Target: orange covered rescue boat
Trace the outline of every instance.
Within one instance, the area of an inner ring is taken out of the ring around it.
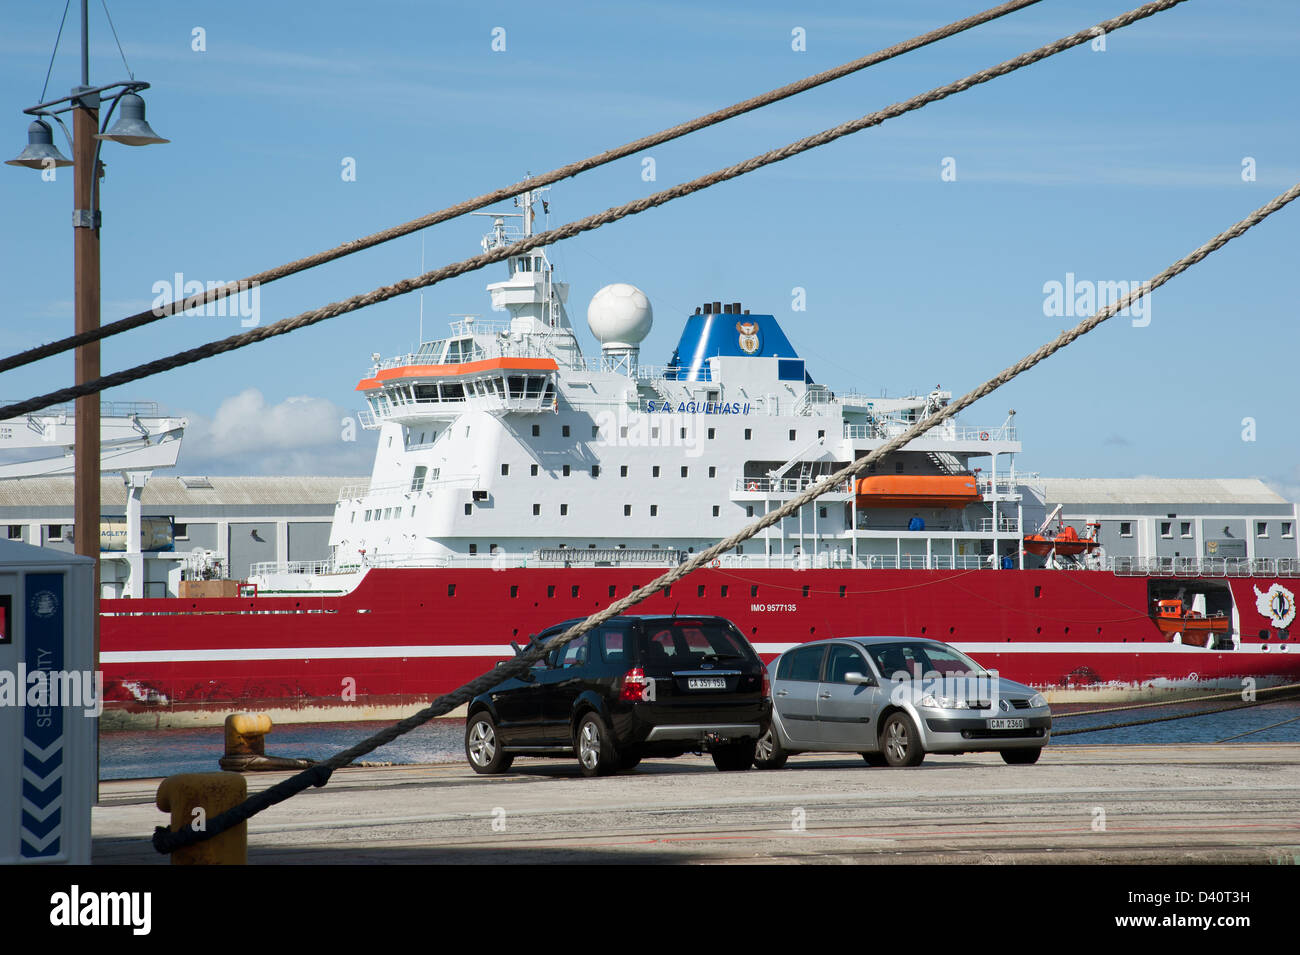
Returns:
[[[970,475],[887,475],[858,479],[856,486],[857,507],[960,509],[981,500],[975,477]]]

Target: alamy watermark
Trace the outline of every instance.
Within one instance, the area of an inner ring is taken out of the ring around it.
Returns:
[[[1133,327],[1147,327],[1151,320],[1151,287],[1149,281],[1106,281],[1076,280],[1074,272],[1067,272],[1064,283],[1053,279],[1043,284],[1042,291],[1044,295],[1043,314],[1048,317],[1090,317],[1102,308],[1117,303],[1132,292],[1140,292],[1137,297],[1116,314],[1131,317]]]
[[[20,661],[16,671],[0,669],[0,706],[25,707],[40,710],[48,710],[60,707],[74,708],[81,707],[85,717],[98,717],[103,712],[103,671],[56,671],[39,667],[29,670],[25,662]]]
[[[703,453],[701,430],[717,416],[748,413],[748,408],[737,402],[653,400],[646,403],[646,410],[633,412],[621,407],[616,410],[602,410],[593,417],[597,432],[595,444],[601,447],[682,447],[687,458],[700,457]]]
[[[241,326],[246,328],[255,327],[260,323],[260,283],[241,280],[236,285],[236,290],[229,296],[190,308],[180,313],[187,316],[200,315],[208,317],[239,317]],[[163,316],[168,304],[232,284],[225,281],[212,281],[186,280],[182,272],[176,272],[171,280],[163,279],[153,283],[152,290],[155,296],[151,307],[154,315]]]

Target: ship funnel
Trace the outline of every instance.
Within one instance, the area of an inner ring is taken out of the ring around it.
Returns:
[[[636,370],[640,344],[650,332],[653,321],[652,308],[647,296],[639,289],[627,283],[615,283],[602,288],[593,296],[587,311],[589,329],[601,344],[602,368],[632,374]]]

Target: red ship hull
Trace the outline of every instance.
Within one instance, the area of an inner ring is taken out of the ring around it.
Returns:
[[[663,568],[481,569],[372,569],[348,595],[199,599],[103,600],[100,650],[110,720],[161,725],[208,722],[237,709],[274,709],[285,719],[369,718],[377,707],[412,707],[451,690],[510,656],[508,645],[563,619],[586,616],[661,573]],[[1240,637],[1236,648],[1218,650],[1172,643],[1150,617],[1147,578],[1100,571],[751,569],[701,569],[635,611],[722,615],[734,620],[766,660],[792,644],[833,636],[893,634],[930,637],[954,644],[1004,676],[1057,694],[1072,690],[1136,691],[1154,686],[1233,690],[1252,677],[1259,686],[1300,681],[1300,650],[1257,609],[1254,588],[1295,582],[1267,577],[1217,579],[1230,590]]]

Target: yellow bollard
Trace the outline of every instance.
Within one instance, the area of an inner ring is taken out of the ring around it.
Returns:
[[[177,831],[192,823],[197,829],[211,819],[242,802],[247,796],[246,780],[240,775],[228,772],[175,775],[164,779],[158,788],[156,803],[159,810],[171,813],[170,830]],[[243,865],[247,863],[247,821],[201,843],[179,849],[171,854],[171,863],[175,865]]]
[[[265,735],[272,731],[272,721],[267,714],[237,713],[228,716],[225,721],[225,752],[219,761],[221,769],[235,772],[302,769],[314,765],[312,760],[265,756]]]

